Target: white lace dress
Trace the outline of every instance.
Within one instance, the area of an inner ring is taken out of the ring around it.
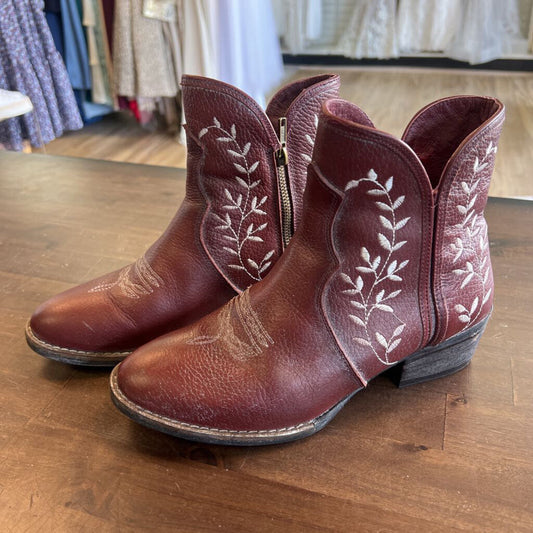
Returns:
[[[341,54],[351,58],[377,58],[382,59],[392,57],[397,57],[399,52],[398,47],[396,29],[396,0],[359,0],[354,3],[353,10],[346,27],[338,41],[336,51]]]
[[[521,46],[521,41],[527,48],[526,39],[521,37],[518,4],[518,0],[463,0],[460,20],[454,36],[450,44],[445,50],[446,56],[474,64],[487,62],[505,56]]]
[[[441,52],[448,47],[458,27],[458,23],[461,19],[461,11],[463,2],[459,0],[400,0],[398,11],[398,20],[397,24],[399,49],[403,53],[432,52]]]

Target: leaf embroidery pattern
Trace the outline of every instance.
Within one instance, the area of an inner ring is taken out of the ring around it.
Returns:
[[[372,256],[367,247],[363,246],[360,251],[361,263],[355,269],[359,274],[354,279],[344,272],[340,276],[347,286],[342,292],[350,297],[350,304],[354,313],[349,315],[350,320],[360,329],[361,335],[352,339],[357,343],[372,350],[376,358],[384,365],[394,365],[396,360],[390,361],[390,354],[400,345],[405,324],[396,314],[393,306],[394,300],[401,294],[402,288],[388,292],[382,288],[382,283],[386,281],[399,282],[403,280],[400,273],[409,263],[408,259],[400,260],[395,258],[399,250],[406,244],[407,240],[399,240],[398,235],[409,221],[411,217],[399,218],[397,213],[405,198],[404,194],[394,198],[391,194],[394,178],[390,176],[383,185],[379,180],[376,173],[372,168],[365,178],[350,181],[345,187],[345,191],[358,187],[361,182],[371,182],[373,188],[367,189],[366,194],[375,198],[376,207],[381,213],[379,219],[382,229],[377,235],[377,240],[382,253]],[[379,331],[372,331],[370,324],[371,316],[377,312],[388,314],[390,324],[392,320],[395,325],[392,335],[388,336]]]
[[[316,132],[318,125],[319,118],[316,113],[314,116],[314,129],[313,134],[306,134],[305,139],[309,147],[309,152],[304,152],[300,153],[301,158],[308,164],[312,162],[312,155],[315,141],[314,140]]]
[[[463,218],[455,227],[461,231],[467,238],[463,240],[459,236],[449,245],[454,255],[452,262],[458,266],[452,273],[461,278],[460,289],[464,289],[475,279],[481,280],[482,294],[476,297],[468,304],[457,304],[453,307],[458,314],[458,320],[464,324],[461,331],[465,329],[478,318],[484,305],[490,298],[493,289],[488,286],[490,273],[489,244],[486,226],[477,222],[482,214],[475,211],[475,205],[479,194],[477,190],[482,178],[479,174],[490,165],[489,159],[491,155],[496,153],[497,148],[491,141],[486,149],[485,154],[481,162],[477,156],[474,161],[473,169],[469,182],[463,181],[460,184],[465,196],[464,202],[457,205],[456,209]],[[464,255],[468,255],[472,259],[459,263]]]
[[[132,299],[136,299],[154,292],[155,288],[164,287],[163,279],[158,275],[150,265],[144,256],[143,256],[134,263],[126,267],[119,272],[116,282],[101,284],[96,286],[87,291],[90,293],[103,292],[117,286],[124,296]]]
[[[201,138],[211,130],[217,132],[216,142],[224,146],[227,152],[233,161],[233,165],[238,174],[234,178],[238,189],[232,193],[228,188],[224,188],[225,203],[222,207],[222,212],[212,214],[220,224],[215,228],[223,232],[227,245],[222,249],[232,256],[233,262],[227,266],[231,269],[245,272],[253,281],[259,281],[272,264],[272,260],[275,250],[268,251],[260,258],[246,257],[243,250],[244,245],[251,242],[264,243],[261,233],[268,227],[268,222],[256,223],[250,222],[250,216],[266,217],[265,204],[268,199],[267,195],[260,198],[252,191],[261,184],[261,178],[254,179],[254,174],[260,165],[260,161],[249,162],[250,142],[238,142],[236,126],[232,124],[229,131],[221,126],[220,121],[215,117],[212,125],[202,129],[197,137]]]

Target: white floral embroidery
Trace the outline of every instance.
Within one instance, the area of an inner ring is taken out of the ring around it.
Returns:
[[[318,126],[319,117],[316,113],[314,116],[314,128],[313,135],[308,134],[304,135],[307,142],[310,147],[309,153],[303,152],[299,154],[306,163],[311,163],[313,150],[314,148],[316,130]]]
[[[227,203],[221,207],[226,213],[212,213],[220,224],[216,229],[223,231],[228,244],[222,248],[236,259],[236,263],[228,264],[229,268],[246,272],[255,281],[261,280],[262,276],[272,263],[271,259],[274,254],[275,250],[270,250],[260,259],[243,256],[243,245],[248,242],[264,242],[260,234],[268,227],[268,221],[255,226],[253,222],[248,224],[247,218],[254,215],[266,218],[267,214],[263,208],[268,196],[264,196],[260,199],[252,191],[261,183],[261,179],[254,180],[252,176],[259,166],[260,161],[249,163],[248,156],[251,146],[250,141],[242,144],[237,140],[237,132],[235,124],[231,125],[229,131],[222,127],[220,121],[215,117],[211,126],[202,129],[197,137],[201,138],[211,130],[217,130],[220,134],[216,141],[227,145],[227,153],[235,160],[233,164],[239,175],[235,179],[242,192],[232,194],[226,187],[224,193]],[[237,215],[232,217],[233,212]]]
[[[249,289],[234,298],[220,309],[216,317],[215,335],[201,335],[185,340],[188,345],[210,345],[219,344],[218,349],[236,359],[241,360],[259,356],[268,348],[274,345],[274,341],[264,326],[259,316],[251,305]]]
[[[354,341],[371,349],[378,360],[385,365],[393,365],[395,361],[389,362],[389,354],[398,347],[402,340],[401,334],[406,324],[396,315],[391,303],[403,290],[398,289],[388,293],[379,287],[385,280],[401,282],[402,278],[399,274],[409,263],[408,258],[398,263],[398,259],[393,259],[393,255],[405,245],[407,241],[398,239],[398,232],[406,226],[411,217],[398,219],[397,210],[404,202],[405,196],[401,195],[393,199],[390,193],[392,189],[394,178],[390,176],[384,185],[378,181],[378,176],[372,168],[366,178],[350,181],[345,188],[345,192],[356,187],[362,182],[371,182],[374,186],[365,193],[382,199],[375,202],[378,209],[384,213],[378,216],[384,232],[378,232],[377,239],[385,254],[372,257],[367,247],[363,246],[360,253],[363,263],[355,268],[359,273],[354,281],[347,273],[341,273],[341,277],[350,286],[342,292],[354,298],[349,301],[356,314],[349,314],[350,319],[362,329],[363,336],[355,337]],[[372,336],[369,326],[370,316],[376,312],[388,313],[397,324],[391,336],[388,338],[382,333],[376,330]]]
[[[468,304],[457,304],[454,308],[458,315],[458,320],[464,324],[463,330],[478,318],[484,305],[490,297],[492,290],[488,285],[490,270],[488,233],[485,225],[476,224],[481,214],[476,212],[475,205],[479,194],[477,190],[482,178],[477,176],[489,165],[489,157],[497,152],[497,147],[490,142],[481,161],[476,156],[470,182],[462,181],[460,185],[465,194],[465,201],[455,206],[463,218],[455,227],[463,232],[466,236],[468,245],[459,237],[449,246],[454,253],[453,263],[458,263],[466,249],[472,250],[471,261],[466,260],[462,266],[453,270],[454,275],[462,277],[460,288],[463,289],[469,285],[472,280],[478,278],[481,282],[482,289],[481,300],[478,295]]]
[[[134,299],[153,293],[155,288],[164,286],[163,280],[154,270],[143,255],[136,262],[121,270],[116,281],[111,283],[100,284],[90,289],[89,293],[103,292],[117,286],[124,296]]]

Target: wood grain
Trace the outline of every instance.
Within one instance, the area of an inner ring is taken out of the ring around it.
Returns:
[[[398,391],[384,375],[358,394],[324,430],[309,439],[289,444],[259,448],[234,448],[194,444],[141,427],[121,415],[109,401],[108,372],[70,367],[40,358],[26,346],[23,334],[26,319],[40,302],[69,286],[114,269],[138,257],[166,226],[184,194],[184,172],[175,169],[49,156],[0,153],[0,361],[0,532],[143,531],[363,531],[426,531],[530,532],[533,528],[533,354],[529,334],[533,326],[530,309],[533,293],[533,203],[518,200],[490,199],[487,211],[496,283],[495,310],[470,367],[451,377]],[[505,164],[506,152],[498,154]]]
[[[115,161],[177,167],[185,167],[186,161],[186,150],[175,135],[161,130],[151,131],[140,126],[128,111],[114,113],[105,117],[100,121],[86,126],[81,130],[70,132],[46,145],[44,149],[32,149],[37,153],[45,153],[53,155],[63,155]]]
[[[507,118],[500,144],[500,151],[506,154],[505,159],[497,158],[495,174],[490,189],[490,196],[503,197],[533,196],[532,152],[533,138],[533,73],[460,70],[450,70],[378,67],[368,68],[349,67],[337,70],[341,77],[341,97],[358,104],[368,115],[379,129],[400,136],[414,114],[427,104],[439,98],[457,94],[490,95],[500,98],[506,106]],[[175,137],[162,132],[144,130],[127,113],[116,113],[77,132],[71,132],[47,145],[46,152],[50,154],[83,157],[146,164],[186,167],[186,151],[184,146],[179,144]],[[335,68],[320,68],[288,69],[286,82],[324,72],[334,72]]]

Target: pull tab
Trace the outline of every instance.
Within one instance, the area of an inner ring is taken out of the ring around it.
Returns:
[[[279,150],[276,151],[276,160],[277,166],[286,166],[288,163],[288,154],[286,145],[287,135],[287,121],[286,117],[281,117],[279,120],[279,137],[281,146]]]

